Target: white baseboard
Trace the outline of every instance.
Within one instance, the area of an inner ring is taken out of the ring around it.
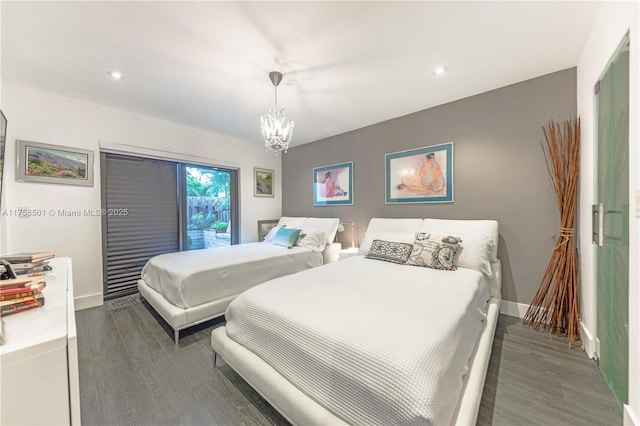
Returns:
[[[582,321],[580,321],[580,327],[582,344],[587,355],[591,358],[595,358],[595,340],[592,333],[590,331]]]
[[[630,405],[624,404],[623,425],[626,426],[640,426],[640,421],[638,417],[634,412]]]
[[[103,293],[97,293],[91,295],[81,296],[74,298],[75,311],[77,311],[94,307],[103,305]]]
[[[502,300],[500,308],[500,313],[506,315],[520,318],[524,317],[530,305],[510,301]]]

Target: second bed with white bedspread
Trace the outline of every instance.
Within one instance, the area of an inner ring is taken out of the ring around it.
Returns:
[[[468,362],[486,315],[485,310],[490,297],[489,286],[483,273],[462,267],[456,271],[444,271],[388,263],[357,256],[322,267],[322,273],[312,270],[281,278],[253,288],[240,295],[228,309],[226,332],[229,338],[255,353],[308,396],[349,424],[448,424],[457,404]]]
[[[299,247],[288,248],[267,243],[247,243],[227,247],[171,253],[154,257],[145,266],[142,272],[142,279],[152,288],[165,297],[167,301],[178,307],[187,308],[197,306],[207,302],[237,294],[257,284],[281,276],[283,271],[292,273],[323,265],[323,254],[314,252],[310,249]]]

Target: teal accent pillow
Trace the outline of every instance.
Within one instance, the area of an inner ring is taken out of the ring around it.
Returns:
[[[276,233],[271,243],[275,245],[283,246],[291,249],[296,243],[300,234],[301,229],[290,228],[286,228],[282,227]]]

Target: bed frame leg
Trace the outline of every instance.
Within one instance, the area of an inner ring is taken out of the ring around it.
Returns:
[[[174,330],[174,337],[175,345],[178,345],[179,337],[179,330]]]
[[[218,358],[217,352],[213,351],[213,368],[216,369],[217,367],[217,356]]]

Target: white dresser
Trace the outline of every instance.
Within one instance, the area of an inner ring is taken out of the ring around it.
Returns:
[[[52,270],[43,293],[45,297],[45,303],[43,307],[4,317],[6,343],[0,347],[0,425],[77,425],[81,423],[80,410],[78,357],[73,292],[72,265],[70,258],[56,258],[51,261]]]

